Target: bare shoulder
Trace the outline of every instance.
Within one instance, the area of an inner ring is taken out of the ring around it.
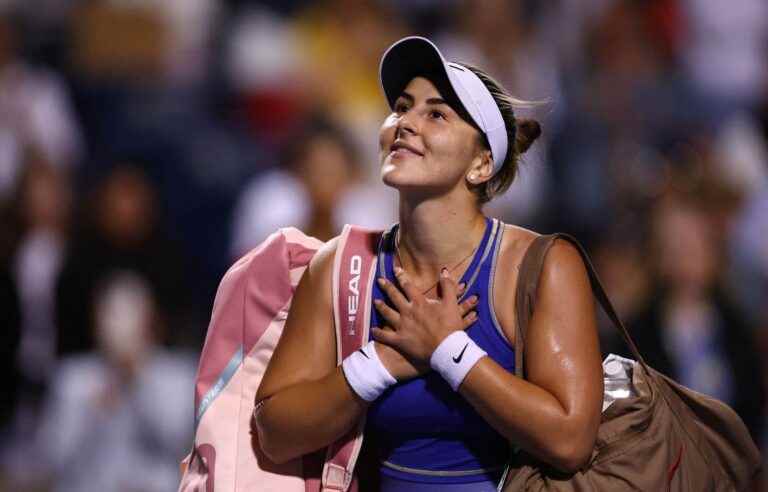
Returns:
[[[305,275],[319,276],[330,275],[337,250],[339,242],[339,236],[336,236],[328,241],[319,248],[311,260]]]
[[[321,319],[325,318],[324,314],[329,313],[332,320],[332,283],[334,263],[339,243],[339,235],[328,241],[320,247],[310,261],[300,280],[294,295],[287,325],[292,325],[296,318],[315,315]]]
[[[516,284],[518,271],[524,256],[535,239],[543,235],[529,229],[514,225],[505,224],[504,236],[501,245],[501,250],[499,254],[499,265],[497,275],[501,275],[501,280],[505,286],[510,286],[510,282]],[[545,257],[542,277],[552,274],[552,269],[561,273],[568,272],[577,274],[582,271],[586,276],[586,270],[579,251],[571,242],[557,237]]]
[[[515,225],[505,224],[504,234],[501,244],[494,278],[493,303],[496,316],[507,339],[513,344],[515,338],[516,318],[514,297],[517,289],[519,270],[524,256],[533,241],[543,234]],[[580,254],[576,247],[569,241],[557,238],[553,243],[545,258],[539,282],[539,295],[556,296],[564,292],[581,291],[586,296],[591,294],[587,273]]]
[[[591,289],[587,272],[582,256],[576,246],[569,241],[559,238],[554,241],[545,258],[539,285],[539,293],[551,292],[555,295],[563,291],[567,291],[572,294],[575,289],[577,293],[581,293],[586,297],[591,297]]]
[[[541,236],[541,234],[523,227],[511,224],[503,224],[504,228],[500,254],[500,261],[506,258],[515,259],[521,259],[528,247],[537,237]]]

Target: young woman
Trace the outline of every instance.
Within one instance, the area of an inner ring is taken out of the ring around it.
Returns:
[[[569,244],[557,242],[546,257],[526,348],[526,381],[514,376],[515,292],[519,263],[536,233],[483,216],[482,204],[507,189],[515,177],[519,157],[541,133],[538,122],[514,119],[512,98],[484,72],[471,66],[447,62],[436,47],[425,38],[411,37],[396,42],[383,56],[380,69],[382,85],[393,112],[384,120],[379,137],[382,180],[399,191],[399,223],[384,235],[380,248],[372,321],[372,342],[336,366],[330,283],[336,241],[329,242],[313,259],[297,289],[284,332],[259,389],[256,421],[262,450],[277,463],[317,450],[340,438],[367,413],[366,440],[375,441],[382,491],[494,491],[511,449],[517,447],[566,472],[577,470],[590,457],[599,424],[602,399],[602,373],[591,287],[579,253]]]

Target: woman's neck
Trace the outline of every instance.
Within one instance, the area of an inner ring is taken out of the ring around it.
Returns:
[[[473,252],[482,239],[485,228],[485,219],[478,207],[472,203],[457,203],[447,197],[433,198],[421,200],[410,200],[401,193],[400,200],[399,242],[398,247],[401,261],[404,262],[403,268],[416,277],[432,277],[444,267],[451,269]]]

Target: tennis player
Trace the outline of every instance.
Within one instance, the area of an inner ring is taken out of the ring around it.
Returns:
[[[330,285],[336,241],[332,240],[313,258],[297,289],[286,325],[258,392],[257,400],[265,400],[256,415],[260,443],[267,456],[279,463],[319,449],[340,438],[366,415],[366,440],[374,444],[378,479],[382,492],[494,491],[512,450],[520,448],[563,472],[575,471],[590,458],[600,420],[603,386],[592,292],[580,255],[571,244],[557,241],[546,257],[525,350],[527,380],[514,376],[515,292],[519,263],[537,233],[484,216],[482,205],[507,189],[517,174],[519,158],[542,132],[537,121],[516,119],[513,110],[516,101],[484,71],[466,64],[448,62],[431,40],[410,36],[395,43],[384,53],[380,66],[381,85],[391,110],[379,132],[381,180],[399,191],[399,222],[384,234],[380,245],[370,343],[337,366]]]

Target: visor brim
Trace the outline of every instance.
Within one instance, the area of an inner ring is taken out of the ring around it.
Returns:
[[[390,108],[394,108],[394,104],[411,80],[419,76],[426,78],[433,83],[444,100],[467,121],[476,126],[454,89],[448,75],[447,62],[438,49],[433,43],[425,38],[413,36],[403,39],[390,47],[382,58],[380,66],[380,77],[381,85]]]

